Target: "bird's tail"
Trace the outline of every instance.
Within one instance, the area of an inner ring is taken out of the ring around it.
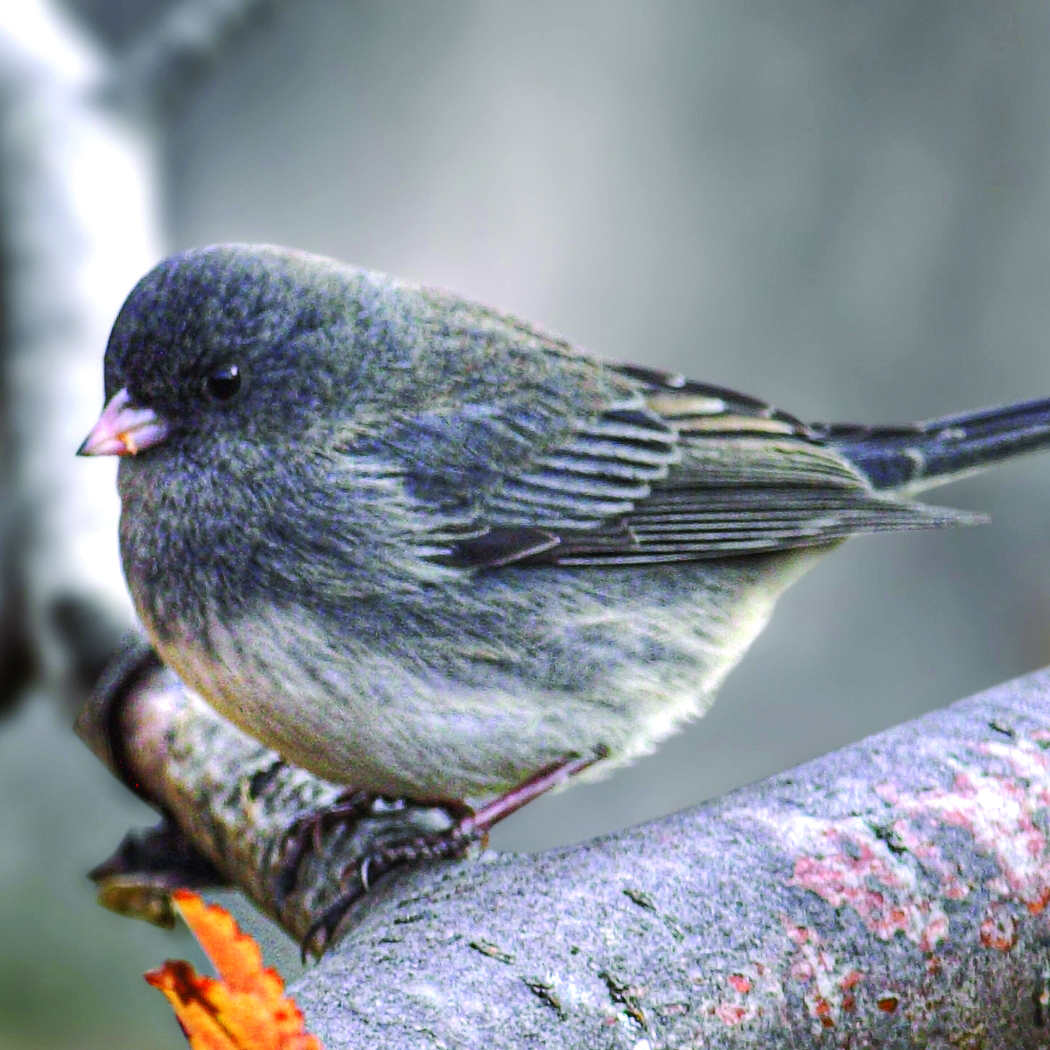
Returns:
[[[864,472],[876,489],[912,493],[944,483],[984,469],[1009,458],[1050,447],[1050,398],[969,412],[911,425],[867,427],[848,424],[831,424],[822,429],[824,438]]]

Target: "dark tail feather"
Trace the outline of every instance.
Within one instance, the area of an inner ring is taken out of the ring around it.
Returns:
[[[975,411],[912,425],[868,427],[831,423],[823,431],[825,439],[866,474],[875,488],[917,491],[953,480],[1016,456],[1050,447],[1050,399],[1029,402]]]

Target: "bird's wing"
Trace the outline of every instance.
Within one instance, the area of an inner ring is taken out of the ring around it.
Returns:
[[[933,527],[981,520],[946,508],[927,506],[876,492],[863,474],[822,439],[822,433],[756,399],[675,376],[632,366],[602,365],[613,382],[603,410],[538,418],[536,404],[464,405],[401,419],[396,439],[414,496],[446,512],[446,563],[481,568],[520,565],[604,566],[708,559],[823,544],[860,532]]]

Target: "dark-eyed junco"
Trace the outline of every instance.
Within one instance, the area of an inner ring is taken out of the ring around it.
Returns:
[[[649,369],[606,362],[528,323],[471,301],[297,251],[249,244],[186,251],[161,263],[133,289],[114,326],[105,357],[106,407],[80,452],[120,455],[121,550],[134,605],[158,652],[187,684],[243,729],[310,771],[364,791],[419,799],[488,800],[575,756],[605,756],[606,767],[648,752],[684,720],[704,712],[723,678],[765,624],[778,595],[820,556],[851,534],[972,522],[974,516],[911,501],[910,493],[1050,443],[1050,401],[1038,401],[909,426],[808,425],[753,398]]]

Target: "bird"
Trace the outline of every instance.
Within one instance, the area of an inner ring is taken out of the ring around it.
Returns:
[[[119,456],[120,555],[135,610],[157,653],[185,684],[251,736],[318,776],[376,796],[447,801],[497,814],[585,770],[598,774],[648,753],[685,722],[706,712],[724,678],[767,623],[778,596],[818,560],[853,534],[974,524],[985,518],[914,499],[927,488],[1050,444],[1050,398],[906,425],[809,424],[758,399],[653,368],[610,362],[524,320],[471,300],[293,249],[245,243],[192,248],[162,261],[135,286],[117,316],[105,353],[103,412],[78,452]]]

